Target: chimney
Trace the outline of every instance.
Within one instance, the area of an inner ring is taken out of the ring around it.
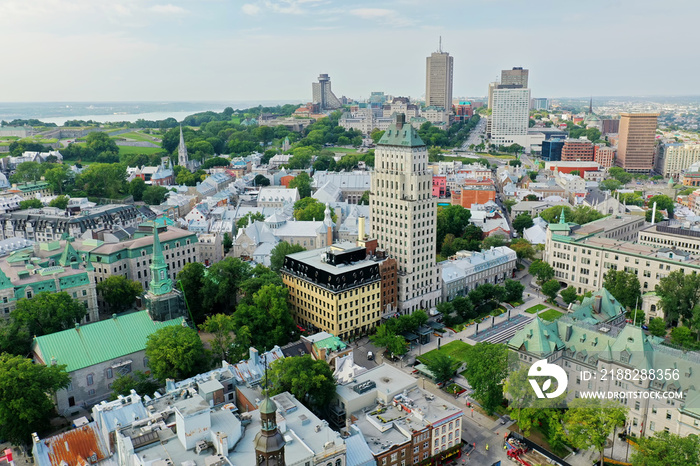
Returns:
[[[594,311],[598,313],[600,313],[602,308],[602,298],[600,295],[596,295],[594,299]]]
[[[402,129],[403,126],[405,122],[405,114],[401,113],[398,113],[396,117],[396,125],[397,131]]]
[[[361,215],[358,219],[358,241],[360,241],[364,240],[365,234],[365,217]]]
[[[259,363],[259,354],[257,349],[253,347],[250,347],[249,351],[250,361],[256,367]]]
[[[333,243],[333,231],[331,226],[327,226],[327,246],[331,246]]]

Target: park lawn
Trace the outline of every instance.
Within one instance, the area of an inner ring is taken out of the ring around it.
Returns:
[[[145,147],[123,146],[119,146],[119,154],[122,155],[144,154],[149,155],[154,154],[160,152],[165,152],[164,149],[156,147]]]
[[[156,144],[160,143],[156,141],[153,138],[142,133],[136,132],[130,132],[126,133],[123,133],[119,135],[113,136],[113,138],[124,138],[136,141],[147,142]]]
[[[436,349],[432,350],[416,358],[424,364],[426,364],[434,359],[439,352],[448,355],[454,362],[456,367],[457,367],[467,360],[467,356],[472,347],[472,346],[464,342],[456,340],[441,346],[440,350]]]
[[[536,305],[531,307],[525,310],[526,313],[535,314],[538,312],[547,308],[548,307],[543,304],[538,304]]]
[[[549,309],[537,315],[544,320],[551,321],[553,321],[565,315],[561,312],[554,309]]]

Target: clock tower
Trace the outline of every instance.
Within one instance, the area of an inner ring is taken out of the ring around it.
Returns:
[[[187,316],[181,292],[173,288],[173,282],[168,273],[168,267],[165,260],[159,234],[159,227],[156,219],[153,226],[153,253],[150,267],[151,277],[148,290],[144,296],[144,301],[147,309],[152,320],[157,321],[164,321]],[[167,229],[166,225],[163,230]]]

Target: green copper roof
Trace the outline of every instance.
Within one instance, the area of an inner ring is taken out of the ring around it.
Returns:
[[[261,403],[259,407],[259,410],[261,414],[271,414],[276,412],[277,411],[277,407],[274,401],[268,396],[266,396],[266,397]]]
[[[182,325],[183,318],[175,319],[163,322],[155,322],[150,319],[147,311],[140,311],[81,326],[76,328],[34,338],[32,350],[39,353],[45,364],[49,365],[54,358],[58,364],[66,364],[68,372],[77,370],[144,350],[148,336],[161,328],[176,325]]]
[[[580,305],[574,306],[574,310],[570,317],[576,320],[584,321],[593,324],[610,321],[624,312],[623,308],[604,287],[592,296],[584,298]],[[601,307],[600,312],[594,309],[597,301],[596,297],[600,298]]]
[[[397,116],[397,122],[390,125],[378,143],[378,145],[388,145],[395,146],[416,147],[425,146],[416,129],[412,126],[404,121],[405,119],[403,113]]]
[[[59,264],[64,267],[69,266],[74,262],[80,262],[80,258],[78,254],[75,250],[70,241],[67,241],[62,255],[59,260]]]

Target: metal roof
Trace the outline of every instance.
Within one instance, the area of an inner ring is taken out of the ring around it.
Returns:
[[[144,350],[148,336],[161,328],[176,325],[182,325],[182,318],[161,322],[152,321],[146,310],[134,313],[118,316],[98,322],[55,333],[34,338],[32,349],[43,362],[48,365],[55,359],[57,364],[66,364],[69,372],[118,358]]]

